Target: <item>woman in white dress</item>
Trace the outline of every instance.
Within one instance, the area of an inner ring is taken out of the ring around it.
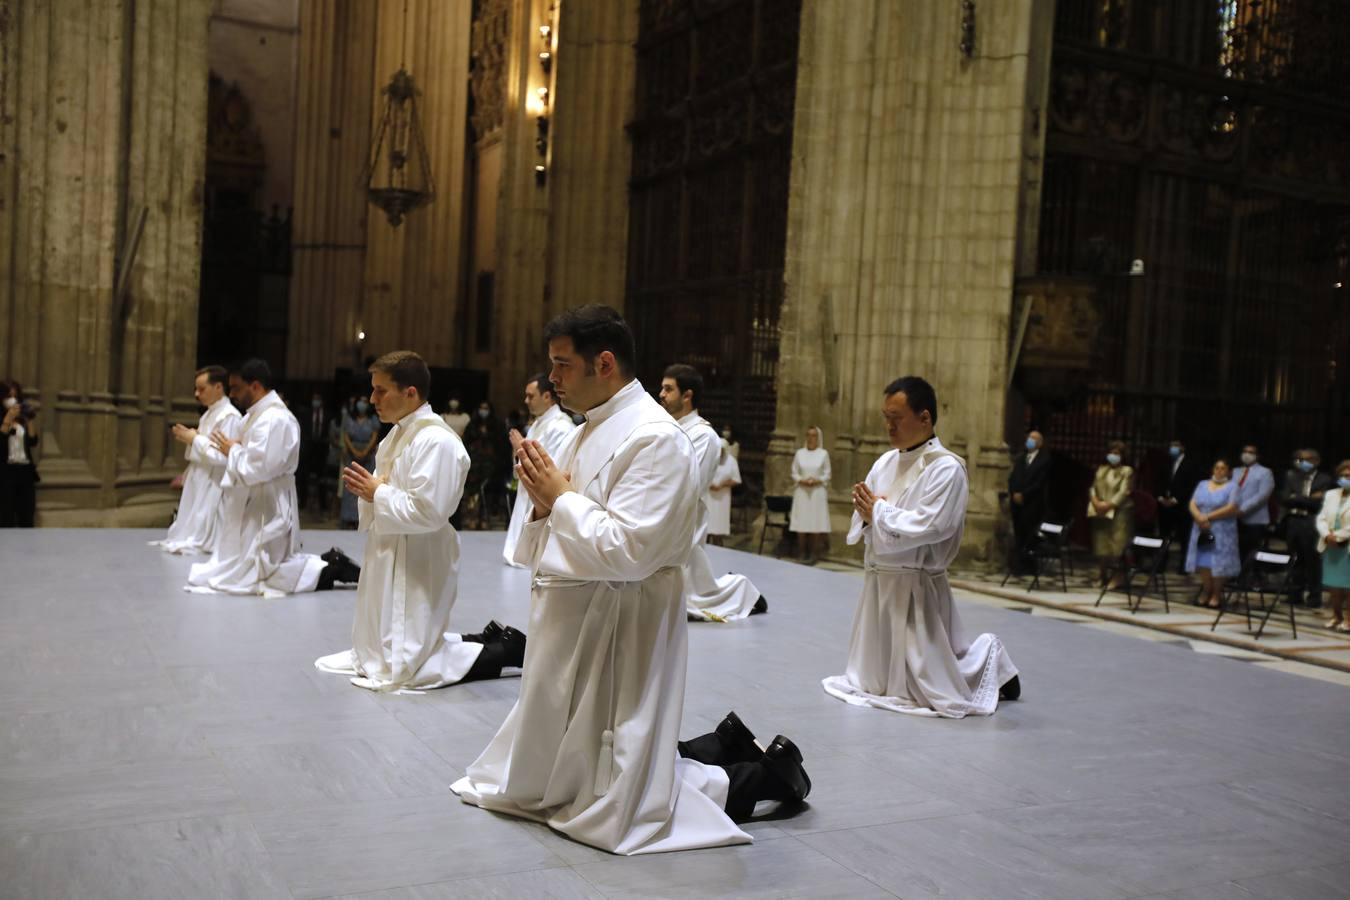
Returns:
[[[730,526],[733,488],[741,484],[741,476],[737,459],[732,453],[728,440],[724,437],[721,442],[721,450],[718,464],[708,491],[706,502],[708,513],[708,542],[719,546],[723,544],[723,537],[731,534]]]
[[[830,458],[823,446],[823,435],[818,427],[812,426],[806,430],[805,447],[797,449],[792,463],[791,476],[795,486],[789,526],[789,530],[797,534],[798,555],[812,565],[824,552],[830,530],[830,521],[828,503],[828,487],[831,476]]]

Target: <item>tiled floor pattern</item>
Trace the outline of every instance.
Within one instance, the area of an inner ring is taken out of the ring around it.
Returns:
[[[1213,898],[1345,896],[1350,884],[1350,727],[1345,685],[1288,674],[1286,659],[1253,662],[1194,651],[1186,635],[1129,626],[1049,606],[961,592],[959,603],[968,631],[997,631],[1021,669],[1025,697],[989,718],[956,721],[913,718],[847,706],[824,695],[818,679],[842,670],[859,583],[858,576],[722,550],[711,551],[715,565],[748,573],[771,600],[770,614],[733,625],[692,625],[685,732],[705,731],[732,707],[766,737],[782,731],[801,744],[816,790],[797,816],[754,824],[754,846],[620,859],[567,841],[544,828],[464,807],[445,789],[487,742],[516,697],[515,680],[468,685],[421,696],[373,695],[312,669],[312,659],[347,645],[353,592],[265,599],[187,594],[179,590],[188,562],[146,548],[151,531],[0,532],[0,648],[7,675],[0,689],[0,898],[421,898],[770,897]],[[492,617],[525,623],[527,574],[500,565],[500,534],[466,534],[455,626],[475,629]],[[358,556],[362,538],[354,533],[309,532],[311,551],[337,544]]]

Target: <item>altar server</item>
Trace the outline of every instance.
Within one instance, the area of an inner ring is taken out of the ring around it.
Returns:
[[[337,581],[356,582],[360,571],[341,551],[333,550],[323,558],[300,552],[300,526],[295,481],[301,435],[298,421],[273,389],[273,376],[266,362],[252,358],[229,376],[231,398],[245,412],[237,439],[218,432],[211,435],[211,444],[225,459],[221,532],[211,559],[191,566],[187,589],[199,593],[214,592],[271,596],[331,589]]]
[[[195,429],[177,423],[171,428],[174,439],[186,446],[185,457],[188,462],[177,514],[164,539],[150,543],[172,554],[212,553],[219,535],[222,512],[222,483],[227,459],[212,446],[211,435],[217,431],[232,439],[238,436],[242,416],[227,397],[227,371],[223,366],[213,365],[200,369],[195,376],[194,396],[205,409]]]
[[[460,551],[458,535],[449,521],[462,495],[470,460],[459,437],[427,401],[431,378],[427,363],[413,351],[395,351],[379,357],[370,367],[372,390],[370,401],[381,421],[394,426],[379,444],[374,474],[353,461],[343,472],[344,487],[358,499],[359,529],[368,533],[357,595],[352,649],[318,659],[315,664],[320,670],[349,676],[354,685],[372,690],[414,692],[500,675],[504,667],[520,667],[526,642],[522,633],[490,623],[484,634],[468,636],[447,632],[456,594]]]
[[[708,534],[709,512],[707,497],[715,478],[722,449],[722,440],[708,422],[700,416],[697,407],[703,388],[703,380],[696,368],[684,364],[675,364],[665,370],[659,394],[661,403],[693,443],[698,460],[699,510],[693,548],[685,568],[686,611],[691,619],[720,622],[732,621],[768,611],[767,601],[745,575],[728,574],[719,578],[714,576],[704,546]]]
[[[886,387],[883,413],[893,449],[876,461],[865,481],[853,486],[854,511],[848,542],[866,541],[864,589],[854,619],[846,674],[823,679],[824,691],[848,703],[914,714],[955,718],[993,714],[1000,699],[1016,700],[1021,691],[1017,671],[997,635],[981,634],[973,641],[967,640],[954,604],[946,572],[960,546],[968,497],[966,466],[960,457],[943,447],[934,433],[938,407],[934,390],[924,379],[907,375]]]
[[[543,372],[531,378],[525,387],[524,400],[533,420],[527,431],[530,439],[538,442],[549,455],[555,457],[563,441],[575,427],[570,415],[559,405],[552,384]],[[515,561],[515,551],[525,520],[527,495],[523,488],[518,487],[503,551],[503,558],[508,565],[524,567]]]
[[[634,339],[622,317],[608,307],[590,306],[566,312],[545,328],[558,401],[588,418],[564,443],[556,463],[534,440],[517,442],[517,471],[532,506],[516,554],[534,570],[530,635],[519,699],[494,739],[452,789],[468,804],[545,823],[575,840],[618,854],[634,854],[748,843],[752,838],[735,824],[760,800],[798,801],[810,789],[795,746],[781,735],[765,750],[744,739],[744,730],[720,751],[716,734],[694,740],[690,759],[676,755],[688,658],[682,576],[699,518],[697,458],[687,437],[634,378]]]

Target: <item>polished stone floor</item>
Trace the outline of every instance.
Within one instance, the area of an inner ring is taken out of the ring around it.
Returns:
[[[849,707],[824,695],[818,679],[841,671],[859,577],[716,549],[713,564],[750,574],[771,600],[771,614],[734,625],[692,625],[685,732],[706,731],[731,707],[765,737],[784,731],[801,745],[815,787],[808,807],[793,818],[754,824],[754,846],[620,859],[569,842],[543,828],[465,807],[446,790],[495,730],[517,693],[513,679],[453,688],[423,696],[375,696],[312,669],[314,657],[347,647],[353,592],[262,599],[189,594],[179,591],[188,563],[145,547],[151,531],[0,531],[0,723],[0,898],[372,897],[387,898],[775,897],[1212,898],[1348,896],[1350,883],[1350,688],[1193,650],[1182,641],[1133,639],[1080,621],[1026,614],[961,595],[967,626],[1000,633],[1023,673],[1024,698],[987,719],[937,721]],[[500,534],[468,533],[456,625],[474,630],[492,617],[520,625],[527,609],[526,574],[499,564]],[[336,543],[358,556],[362,538],[352,533],[309,532],[310,551]]]

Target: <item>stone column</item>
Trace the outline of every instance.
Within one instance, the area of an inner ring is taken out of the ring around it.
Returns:
[[[806,0],[802,15],[776,432],[768,452],[768,488],[783,492],[792,453],[809,423],[823,426],[834,463],[833,509],[837,533],[850,511],[849,488],[886,448],[879,411],[884,385],[901,374],[921,374],[935,385],[940,400],[938,435],[968,462],[972,488],[965,546],[973,557],[988,558],[1009,458],[1002,437],[1007,371],[1008,333],[1016,260],[1025,135],[1028,130],[1028,65],[1033,30],[1051,26],[1038,0],[977,3],[976,40],[971,59],[960,52],[962,5],[941,0]]]
[[[42,398],[39,515],[40,524],[165,524],[178,498],[167,487],[182,458],[165,440],[168,421],[190,416],[200,252],[201,198],[205,145],[207,0],[143,0],[132,6],[116,0],[56,0],[43,4],[0,1],[0,227],[5,265],[0,276],[0,354],[12,374]]]

